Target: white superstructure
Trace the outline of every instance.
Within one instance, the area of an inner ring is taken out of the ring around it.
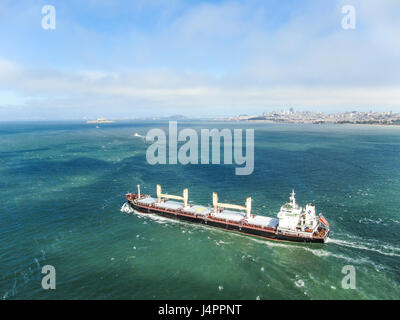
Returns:
[[[319,218],[316,214],[315,206],[311,204],[307,204],[305,208],[300,207],[296,202],[294,190],[293,189],[290,198],[290,202],[286,203],[281,207],[279,212],[277,216],[279,220],[278,230],[288,232],[302,232],[311,233],[316,230],[319,225]]]

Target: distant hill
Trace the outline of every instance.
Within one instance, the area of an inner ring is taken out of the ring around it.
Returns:
[[[176,120],[186,120],[191,118],[181,115],[172,115],[170,116],[159,116],[147,118],[145,119],[158,120],[167,120],[171,121]]]
[[[172,120],[182,120],[189,119],[188,117],[181,115],[170,115],[172,116],[164,117],[163,117],[159,119]]]

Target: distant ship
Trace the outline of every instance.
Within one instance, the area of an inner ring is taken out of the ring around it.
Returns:
[[[133,136],[137,138],[138,138],[142,139],[144,143],[152,142],[152,140],[146,136],[140,135],[139,133],[135,132]]]
[[[88,123],[95,123],[97,124],[102,123],[112,123],[115,121],[104,119],[106,118],[99,118],[95,120],[89,120],[85,122]]]
[[[281,207],[276,219],[260,215],[251,214],[251,206],[252,202],[251,197],[248,197],[244,206],[219,202],[217,193],[213,192],[213,207],[207,207],[199,205],[188,204],[188,189],[184,189],[182,196],[163,194],[161,186],[157,185],[156,192],[158,197],[154,198],[140,193],[140,185],[138,185],[138,192],[125,194],[127,202],[122,206],[121,211],[129,213],[135,212],[160,215],[165,217],[203,224],[248,235],[255,236],[267,239],[288,241],[303,242],[324,243],[328,237],[329,233],[329,223],[321,214],[316,215],[315,205],[307,204],[305,208],[300,207],[296,202],[294,190],[293,189],[289,201]],[[169,199],[181,200],[180,202],[176,201],[170,201]]]

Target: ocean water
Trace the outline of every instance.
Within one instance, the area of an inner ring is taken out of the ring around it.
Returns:
[[[145,155],[148,144],[133,136],[134,132],[144,135],[152,128],[167,129],[167,122],[121,122],[96,126],[78,122],[0,123],[0,298],[5,299],[400,299],[400,127],[333,125],[306,125],[180,122],[178,128],[255,128],[255,170],[250,176],[235,176],[234,165],[148,165]],[[164,191],[174,195],[189,187],[189,200],[206,205],[210,204],[212,192],[217,191],[222,202],[244,203],[245,196],[253,196],[253,213],[274,217],[294,187],[300,206],[312,201],[329,222],[332,230],[327,244],[297,244],[262,240],[210,228],[154,217],[119,212],[126,192],[135,191],[137,184],[141,184],[142,192],[154,195],[156,183],[162,184]],[[56,290],[44,290],[41,285],[43,265],[53,265],[56,270]],[[356,273],[356,289],[342,288],[343,267],[352,265]]]

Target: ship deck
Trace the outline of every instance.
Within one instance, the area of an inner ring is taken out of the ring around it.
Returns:
[[[165,202],[157,203],[157,199],[150,197],[137,200],[137,203],[146,206],[150,206],[152,205],[161,209],[175,211],[194,215],[198,216],[211,217],[218,220],[223,220],[229,222],[238,223],[246,221],[248,225],[257,227],[262,228],[267,228],[276,229],[279,223],[279,219],[258,215],[252,214],[250,218],[246,219],[245,213],[229,210],[223,210],[222,212],[214,213],[212,208],[199,205],[193,205],[185,207],[182,202],[177,201],[169,200]]]

